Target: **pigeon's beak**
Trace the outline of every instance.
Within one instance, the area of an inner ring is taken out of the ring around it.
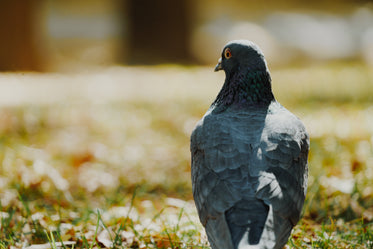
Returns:
[[[222,64],[222,59],[221,57],[218,61],[218,63],[215,68],[214,71],[216,72],[223,69]]]

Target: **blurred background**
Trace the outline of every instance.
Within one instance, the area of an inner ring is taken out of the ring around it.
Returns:
[[[176,64],[209,65],[215,62],[223,45],[229,40],[243,38],[255,41],[262,47],[271,65],[287,65],[300,62],[334,60],[359,60],[373,65],[373,13],[371,1],[341,1],[335,0],[306,2],[302,1],[272,1],[264,3],[234,0],[228,3],[224,1],[168,0],[151,1],[145,0],[63,0],[13,1],[7,0],[1,2],[0,15],[1,26],[0,33],[0,70],[52,71],[76,70],[81,66],[104,66],[116,64],[141,64],[152,65],[162,63]]]
[[[288,246],[302,248],[372,248],[373,230],[373,1],[359,1],[316,0],[312,1],[170,0],[0,0],[0,248],[19,248],[36,243],[47,243],[49,231],[62,240],[74,241],[76,248],[91,248],[97,241],[109,248],[136,248],[153,243],[153,248],[173,247],[163,241],[175,240],[182,249],[207,243],[193,203],[190,175],[189,137],[194,127],[213,101],[224,81],[224,72],[212,72],[224,46],[231,39],[249,39],[257,43],[263,50],[271,71],[273,90],[277,100],[303,121],[311,138],[311,149],[309,157],[309,184],[303,219],[295,230]],[[106,227],[97,228],[96,208],[100,210]],[[95,239],[96,232],[104,237]]]

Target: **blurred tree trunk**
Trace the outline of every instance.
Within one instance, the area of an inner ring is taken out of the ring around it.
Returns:
[[[145,64],[168,63],[185,63],[190,62],[191,57],[189,51],[189,46],[191,23],[189,9],[192,1],[184,0],[127,0],[126,8],[128,12],[129,29],[128,38],[128,50],[126,53],[130,64]]]
[[[40,64],[34,40],[33,20],[33,9],[37,1],[31,0],[0,0],[0,71],[27,70],[40,70]]]

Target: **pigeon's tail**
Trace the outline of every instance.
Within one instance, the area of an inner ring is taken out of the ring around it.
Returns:
[[[268,206],[261,200],[256,199],[255,201],[251,200],[243,200],[237,203],[225,213],[226,218],[232,238],[233,245],[235,249],[281,249],[286,244],[292,228],[293,226],[290,220],[283,219],[274,213],[272,206]]]
[[[226,218],[232,239],[233,245],[235,249],[238,248],[252,249],[259,248],[263,232],[265,228],[266,223],[269,212],[269,206],[259,199],[254,198],[250,200],[242,200],[238,202],[231,208],[225,213]]]
[[[293,227],[294,226],[289,219],[284,219],[277,215],[273,210],[272,206],[270,206],[268,214],[260,240],[257,249],[280,249],[284,247],[287,242]],[[238,247],[241,249],[251,249],[251,247]]]

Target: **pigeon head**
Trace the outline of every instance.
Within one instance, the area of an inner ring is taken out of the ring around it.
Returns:
[[[259,47],[254,43],[250,41],[244,40],[234,40],[227,43],[222,52],[222,55],[218,63],[215,68],[215,71],[224,70],[228,77],[236,72],[241,70],[258,71],[266,71],[267,67],[265,59],[263,54]]]
[[[233,104],[243,107],[249,105],[256,105],[261,104],[268,105],[274,98],[271,88],[271,79],[263,53],[257,45],[250,41],[242,40],[236,40],[228,43],[224,48],[222,52],[222,56],[215,68],[215,71],[224,70],[226,75],[224,84],[212,106],[219,107],[218,110],[223,110]]]

